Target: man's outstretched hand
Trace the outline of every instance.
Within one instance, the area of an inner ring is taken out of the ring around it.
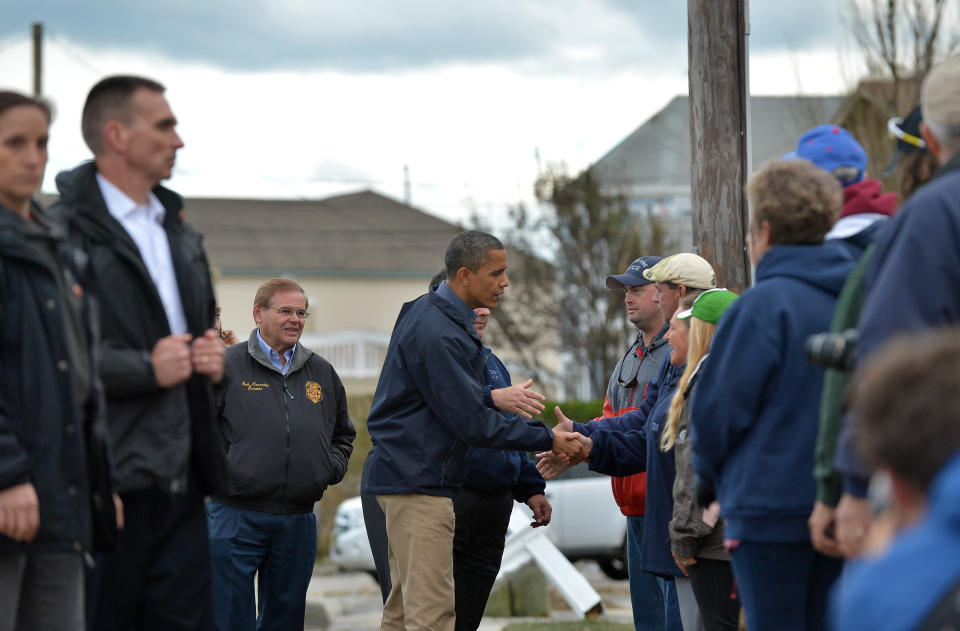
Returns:
[[[542,402],[547,398],[543,395],[529,389],[533,382],[531,378],[523,383],[504,388],[491,390],[491,396],[496,407],[502,411],[515,414],[524,418],[530,418],[541,413],[544,409]]]
[[[555,406],[554,412],[558,422],[555,427],[555,430],[559,430],[565,432],[573,432],[574,428],[573,421],[565,416],[559,406]]]

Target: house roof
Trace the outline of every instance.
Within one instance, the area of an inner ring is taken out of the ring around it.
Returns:
[[[449,242],[462,228],[375,192],[370,190],[313,201],[204,198],[185,198],[185,219],[204,235],[206,249],[212,266],[224,275],[294,273],[331,276],[428,277],[442,266],[444,253]]]
[[[669,103],[596,162],[592,171],[605,187],[638,195],[688,195],[690,187],[691,145],[690,139],[689,97],[677,96]],[[818,124],[832,121],[845,101],[845,96],[752,96],[750,100],[750,113],[752,160],[754,169],[794,149],[798,138],[808,129]]]

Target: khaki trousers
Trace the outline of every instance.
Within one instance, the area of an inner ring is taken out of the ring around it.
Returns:
[[[454,509],[452,500],[445,497],[416,494],[378,495],[377,499],[385,514],[388,543],[388,555],[392,588],[385,604],[380,627],[381,631],[453,631],[455,622],[455,596],[453,570]]]

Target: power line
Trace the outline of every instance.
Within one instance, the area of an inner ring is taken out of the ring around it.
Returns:
[[[48,38],[51,41],[76,62],[98,77],[105,76],[106,73],[99,69],[96,65],[89,61],[83,56],[67,45],[65,41],[56,30],[50,28],[47,30]]]

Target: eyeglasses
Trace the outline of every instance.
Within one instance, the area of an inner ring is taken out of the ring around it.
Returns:
[[[631,346],[624,355],[620,362],[617,378],[617,381],[620,387],[625,388],[630,388],[635,387],[638,383],[638,375],[641,361],[636,363],[635,371],[633,376],[629,381],[625,381],[623,377],[623,367],[630,355],[636,353],[637,348]]]
[[[287,318],[294,314],[301,320],[305,320],[310,317],[310,313],[305,310],[294,310],[288,307],[275,307],[271,306],[270,309]]]

